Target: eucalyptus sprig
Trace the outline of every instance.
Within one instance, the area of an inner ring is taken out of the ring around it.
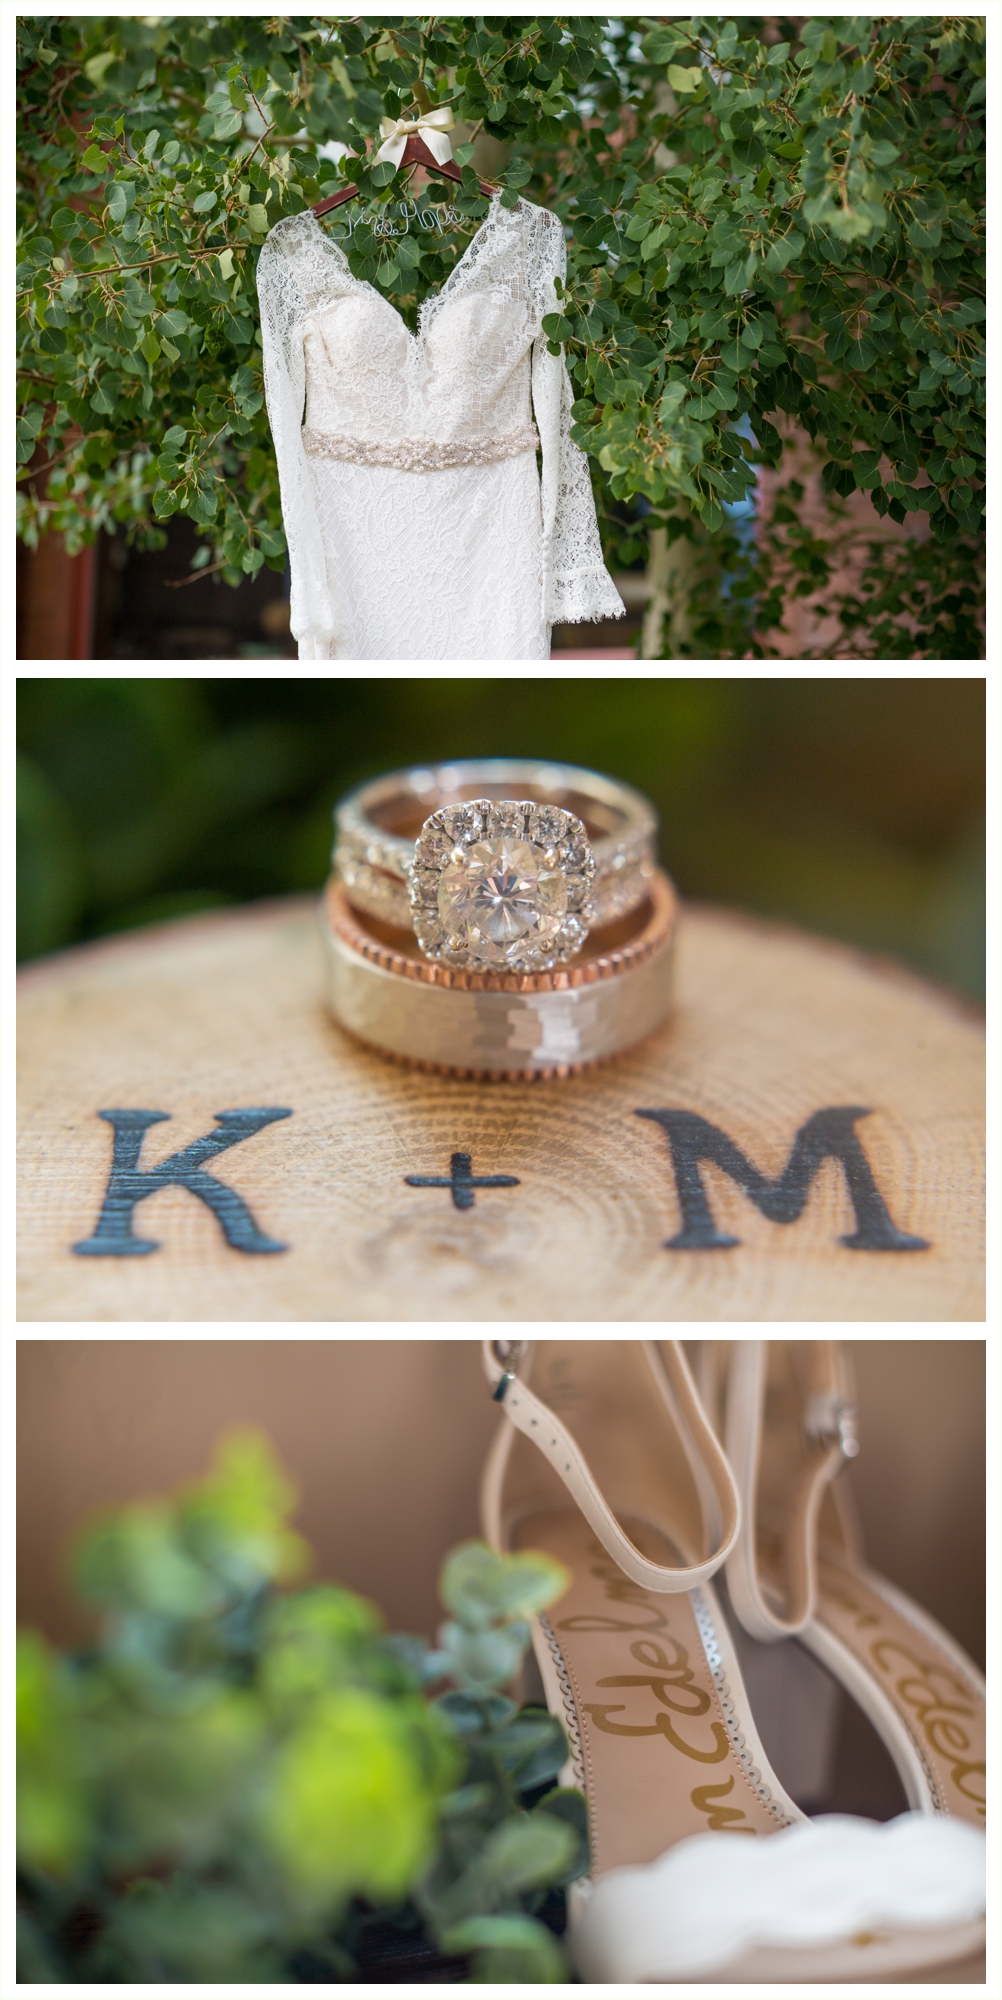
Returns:
[[[468,1757],[462,1786],[445,1801],[440,1842],[434,1861],[415,1894],[444,1952],[474,1952],[476,1977],[486,1981],[562,1981],[567,1975],[563,1953],[548,1928],[533,1916],[550,1890],[564,1887],[588,1869],[586,1806],[579,1790],[554,1784],[569,1756],[561,1723],[544,1709],[520,1706],[503,1692],[519,1674],[531,1635],[528,1619],[561,1595],[571,1579],[559,1563],[540,1553],[505,1556],[476,1541],[454,1549],[443,1569],[439,1590],[452,1617],[440,1628],[438,1649],[427,1658],[426,1672],[447,1677],[454,1685],[435,1704],[462,1740]],[[525,1794],[539,1795],[527,1811]]]
[[[94,1643],[76,1655],[60,1655],[36,1633],[22,1634],[18,1649],[18,1976],[26,1983],[349,1981],[378,1923],[471,1959],[472,1977],[550,1982],[567,1976],[561,1945],[536,1914],[547,1896],[587,1867],[582,1798],[553,1784],[568,1755],[559,1723],[499,1692],[519,1669],[529,1634],[525,1619],[563,1589],[563,1572],[545,1557],[502,1557],[476,1543],[453,1552],[445,1567],[442,1592],[451,1615],[437,1645],[386,1635],[374,1606],[333,1584],[303,1584],[311,1553],[289,1524],[296,1493],[261,1436],[241,1432],[223,1441],[212,1472],[165,1499],[124,1505],[90,1526],[76,1550],[75,1579],[100,1624]]]

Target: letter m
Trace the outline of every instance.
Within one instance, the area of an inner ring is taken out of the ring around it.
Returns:
[[[892,1221],[854,1126],[870,1112],[864,1107],[838,1106],[818,1110],[798,1129],[786,1167],[776,1179],[770,1179],[753,1164],[723,1130],[697,1114],[681,1109],[643,1109],[635,1115],[655,1121],[666,1132],[681,1214],[681,1228],[664,1246],[674,1250],[719,1249],[733,1247],[741,1240],[717,1230],[700,1170],[702,1162],[711,1162],[731,1178],[770,1221],[787,1226],[798,1219],[806,1203],[812,1181],[823,1161],[830,1157],[841,1167],[857,1221],[854,1233],[838,1238],[845,1247],[858,1250],[913,1251],[930,1247],[924,1239],[901,1232]]]
[[[267,1236],[259,1228],[248,1205],[237,1192],[203,1169],[224,1151],[254,1135],[266,1125],[293,1115],[287,1108],[238,1108],[214,1115],[217,1129],[152,1167],[140,1169],[138,1163],[146,1131],[152,1125],[170,1119],[168,1112],[133,1109],[107,1109],[97,1114],[112,1125],[114,1132],[113,1159],[102,1209],[92,1236],[73,1245],[75,1254],[93,1256],[130,1256],[150,1254],[160,1247],[157,1241],[132,1235],[133,1214],[138,1203],[171,1184],[185,1188],[212,1210],[230,1247],[249,1253],[281,1253],[288,1246]]]

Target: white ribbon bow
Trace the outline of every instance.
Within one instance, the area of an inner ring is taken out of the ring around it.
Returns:
[[[382,118],[380,128],[384,140],[376,155],[376,160],[389,162],[396,168],[400,166],[407,137],[414,133],[420,133],[438,163],[443,164],[453,158],[451,144],[446,134],[455,125],[452,110],[446,106],[424,113],[414,120]]]

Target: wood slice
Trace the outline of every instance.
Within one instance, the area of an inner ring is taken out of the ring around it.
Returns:
[[[326,1013],[324,949],[315,903],[297,899],[165,926],[75,950],[28,969],[21,979],[20,1314],[31,1321],[489,1321],[976,1320],[983,1317],[983,1030],[963,1005],[901,971],[810,936],[710,908],[688,907],[680,923],[674,1019],[645,1045],[585,1076],[538,1083],[473,1083],[426,1075],[383,1059],[349,1040]],[[232,1246],[214,1209],[184,1185],[164,1185],[134,1206],[132,1235],[160,1247],[140,1255],[75,1254],[94,1235],[109,1186],[113,1133],[102,1109],[168,1113],[143,1134],[137,1169],[142,1174],[214,1131],[215,1114],[250,1107],[289,1112],[233,1143],[204,1169],[247,1204],[263,1255]],[[448,1182],[453,1154],[469,1155],[473,1176],[513,1175],[517,1185],[474,1190],[473,1206],[457,1208]],[[672,1247],[701,1232],[734,1240],[728,1248]],[[445,1179],[443,1187],[411,1187],[407,1174]],[[909,1236],[926,1247],[865,1247]],[[817,1164],[834,1129],[846,1142]],[[705,1219],[692,1230],[702,1188]]]

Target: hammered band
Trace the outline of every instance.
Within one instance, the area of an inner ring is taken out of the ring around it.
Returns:
[[[664,1023],[670,1007],[676,896],[668,877],[657,871],[647,880],[644,905],[591,941],[593,949],[575,963],[548,971],[522,974],[466,971],[426,960],[357,915],[337,881],[328,884],[325,906],[330,1005],[338,1024],[372,1048],[422,1068],[468,1078],[518,1080],[566,1077],[634,1046]]]
[[[429,815],[445,806],[477,799],[516,800],[556,806],[577,816],[585,826],[595,857],[590,923],[592,930],[617,920],[645,902],[656,867],[657,816],[651,804],[632,788],[578,767],[523,759],[486,759],[395,772],[357,788],[340,802],[335,812],[334,870],[353,907],[400,929],[412,928],[409,880],[414,861],[416,839]]]

